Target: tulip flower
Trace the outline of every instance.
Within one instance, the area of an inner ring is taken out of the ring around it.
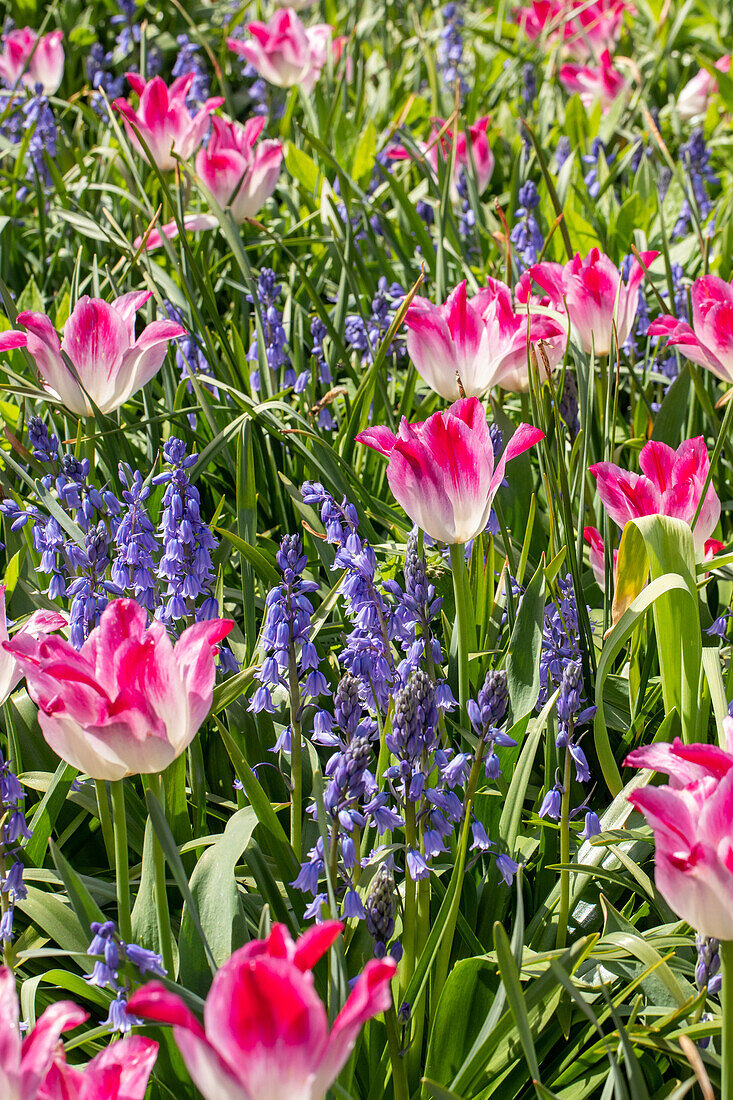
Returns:
[[[677,100],[677,111],[682,121],[690,121],[705,115],[711,98],[718,90],[718,84],[713,75],[701,67],[696,75],[685,86],[680,93]],[[727,73],[730,71],[731,55],[724,55],[715,64],[715,69]]]
[[[40,84],[45,95],[53,95],[59,88],[63,75],[65,58],[62,43],[63,31],[54,31],[41,37],[31,28],[26,27],[13,30],[1,36],[0,63],[0,79],[13,89],[20,82],[34,90]]]
[[[462,544],[477,536],[487,525],[493,500],[503,480],[506,462],[516,457],[544,437],[542,432],[527,424],[521,424],[496,462],[485,410],[475,396],[454,402],[447,411],[435,413],[423,423],[409,424],[404,417],[396,436],[386,427],[369,427],[355,438],[388,458],[387,478],[394,496],[413,522],[437,541],[449,544]]]
[[[318,24],[306,28],[290,6],[275,13],[268,23],[255,21],[248,24],[247,28],[252,37],[245,41],[233,38],[226,39],[228,48],[248,61],[267,82],[280,87],[300,86],[307,94],[311,91],[319,77],[327,59],[334,28],[328,24]]]
[[[564,54],[584,61],[599,56],[603,50],[613,50],[620,36],[625,11],[634,9],[622,0],[567,0],[532,0],[532,4],[520,9],[516,15],[517,21],[531,41],[543,36],[548,44],[561,40]]]
[[[709,456],[702,436],[683,442],[676,451],[664,443],[651,441],[644,446],[638,456],[642,474],[628,472],[609,462],[600,462],[590,467],[590,473],[596,478],[598,493],[610,517],[622,528],[630,519],[657,514],[678,518],[691,525],[700,501],[709,466]],[[693,540],[698,560],[704,560],[707,544],[720,518],[721,504],[714,488],[710,483],[693,534]]]
[[[69,1065],[66,1061],[63,1048],[57,1048],[56,1055],[38,1095],[38,1100],[144,1100],[150,1075],[157,1057],[158,1043],[139,1036],[130,1036],[109,1045],[83,1067]]]
[[[584,350],[589,353],[594,350],[596,355],[608,355],[611,349],[614,319],[616,324],[618,346],[622,346],[631,332],[638,306],[638,291],[645,269],[634,259],[626,283],[622,282],[620,273],[610,259],[594,247],[583,260],[577,252],[575,257],[564,265],[544,261],[530,267],[528,276],[547,292],[551,305],[559,312],[564,312],[566,302],[570,321],[577,333]],[[657,256],[657,252],[649,251],[640,254],[644,267],[648,268]],[[526,280],[523,290],[526,295]]]
[[[455,204],[459,201],[458,186],[462,173],[475,169],[477,190],[480,195],[486,189],[494,168],[494,158],[487,135],[489,117],[482,117],[468,127],[467,132],[460,131],[455,139],[455,151],[453,177],[451,184],[451,200]],[[439,160],[449,163],[455,134],[450,129],[446,129],[444,120],[435,117],[432,121],[432,130],[427,142],[416,142],[417,147],[429,164],[433,172],[437,177]],[[396,144],[389,147],[387,152],[390,159],[411,160],[414,156],[405,146]]]
[[[602,590],[605,586],[605,543],[598,529],[591,526],[585,526],[583,533],[584,540],[589,547],[589,556],[590,564],[596,580]],[[705,540],[704,547],[703,560],[707,561],[724,548],[724,544],[721,540],[710,538]],[[615,580],[616,569],[619,550],[616,547],[613,551],[613,575]]]
[[[646,817],[655,832],[655,884],[671,908],[693,928],[702,934],[726,941],[733,941],[733,719],[725,718],[722,723],[727,742],[726,749],[706,744],[684,744],[677,738],[672,745],[660,742],[634,750],[625,760],[624,765],[666,773],[670,780],[667,786],[645,787],[632,793],[628,798]]]
[[[578,93],[586,110],[591,110],[596,101],[600,100],[602,111],[605,115],[617,97],[626,90],[627,84],[623,75],[614,67],[610,53],[607,49],[601,53],[599,65],[584,65],[569,63],[562,66],[559,73],[559,79],[569,94]]]
[[[708,369],[723,381],[733,382],[733,282],[729,283],[716,276],[708,275],[694,281],[691,291],[692,311],[692,326],[670,315],[664,315],[652,322],[647,333],[652,336],[665,336],[669,345],[678,346],[684,355],[693,362]]]
[[[60,758],[95,779],[116,780],[132,774],[161,772],[186,749],[209,712],[213,697],[217,645],[233,627],[231,620],[219,619],[197,623],[185,629],[174,646],[161,621],[146,625],[146,611],[132,599],[111,600],[102,613],[100,622],[79,651],[61,637],[34,638],[26,633],[18,635],[1,647],[15,659],[25,675],[28,693],[39,708],[39,721],[44,738]]]
[[[130,292],[109,303],[86,296],[80,298],[64,325],[63,338],[61,342],[49,317],[39,312],[25,311],[18,314],[17,323],[28,329],[26,333],[10,330],[0,334],[0,352],[25,346],[35,362],[47,390],[58,398],[68,411],[78,416],[93,415],[92,401],[102,413],[110,413],[122,405],[152,379],[162,365],[169,341],[186,333],[179,324],[169,321],[157,321],[146,326],[139,336],[135,337],[135,313],[151,296],[151,292]]]
[[[111,106],[122,116],[129,141],[138,152],[147,155],[138,138],[138,133],[145,143],[154,162],[161,171],[174,169],[178,159],[187,160],[199,149],[209,127],[211,113],[224,103],[223,97],[210,97],[193,117],[186,105],[186,98],[196,74],[190,73],[179,77],[168,87],[158,75],[148,82],[135,73],[129,71],[126,75],[130,85],[139,98],[137,112],[124,97],[117,98]]]
[[[443,305],[435,306],[425,298],[414,297],[404,318],[408,330],[407,350],[419,374],[432,389],[447,400],[456,400],[460,395],[458,379],[466,397],[481,396],[494,385],[515,392],[526,392],[529,387],[527,360],[527,315],[514,312],[510,288],[498,280],[487,279],[488,285],[468,299],[465,279],[458,285]],[[564,349],[564,328],[552,317],[530,315],[530,343],[548,339],[556,362]]]
[[[68,624],[65,616],[53,611],[40,610],[33,613],[15,635],[15,637],[25,633],[34,638],[61,629]],[[0,649],[0,704],[4,703],[22,678],[23,673],[12,655]],[[6,613],[5,596],[6,587],[3,583],[0,587],[0,643],[8,641],[9,636]]]
[[[251,118],[244,126],[216,116],[212,119],[212,133],[206,146],[201,148],[196,159],[196,173],[219,205],[229,211],[237,225],[255,217],[264,203],[273,193],[279,176],[283,153],[281,142],[274,140],[257,141],[265,124],[265,119],[261,117]],[[212,229],[219,224],[216,216],[209,214],[187,215],[184,219],[185,229],[192,231]],[[178,233],[178,224],[174,221],[149,234],[146,243],[147,250],[160,246],[163,237],[173,239]],[[138,238],[134,245],[138,247],[142,238]]]
[[[321,1100],[346,1063],[363,1023],[391,1006],[390,983],[397,969],[393,959],[370,959],[329,1032],[327,1013],[314,988],[312,969],[343,929],[341,922],[327,921],[308,930],[294,943],[283,925],[274,924],[267,939],[253,941],[236,951],[217,973],[205,1002],[203,1027],[184,1002],[160,983],[152,982],[137,990],[129,1000],[128,1011],[136,1016],[173,1025],[173,1035],[194,1083],[206,1100],[269,1100],[274,1097],[292,1100]]]

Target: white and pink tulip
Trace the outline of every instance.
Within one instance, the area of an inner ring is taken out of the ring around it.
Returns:
[[[444,119],[433,118],[431,134],[426,142],[417,142],[416,146],[437,177],[439,161],[449,163],[455,139],[455,154],[453,176],[451,183],[451,199],[455,204],[459,198],[457,187],[462,173],[475,171],[477,191],[481,195],[485,190],[493,172],[495,160],[488,138],[489,117],[482,117],[455,137],[453,131],[446,129]],[[392,160],[413,160],[413,154],[403,145],[396,144],[389,147],[388,154]]]
[[[329,51],[332,47],[333,27],[329,24],[317,24],[306,28],[291,5],[275,13],[268,23],[255,21],[248,24],[247,28],[251,37],[247,40],[227,38],[228,48],[249,62],[266,81],[278,87],[301,86],[307,94],[312,90],[326,63]]]
[[[0,352],[24,346],[33,358],[46,388],[75,416],[88,416],[93,414],[92,401],[102,413],[110,413],[122,405],[152,379],[163,363],[169,341],[186,333],[179,324],[169,321],[157,321],[147,325],[136,339],[135,332],[135,313],[151,296],[151,292],[130,292],[109,303],[85,296],[80,299],[66,321],[61,341],[48,315],[32,311],[19,312],[16,322],[28,331],[9,330],[0,334]],[[74,368],[74,373],[68,368],[67,359]]]
[[[396,972],[396,963],[390,958],[369,961],[330,1030],[324,1005],[315,990],[312,969],[344,928],[340,922],[326,921],[308,930],[294,943],[283,925],[275,924],[266,940],[253,941],[235,952],[216,974],[205,1003],[203,1027],[183,1001],[160,983],[154,981],[134,992],[127,1009],[138,1017],[173,1025],[173,1035],[192,1079],[205,1100],[270,1100],[274,1097],[293,1100],[322,1100],[348,1059],[363,1024],[391,1006],[390,983]]]
[[[701,68],[696,75],[685,86],[680,93],[677,102],[677,111],[681,119],[685,122],[700,118],[706,114],[711,98],[718,90],[718,83],[714,76],[705,69]],[[720,58],[714,65],[717,70],[726,73],[730,71],[731,58],[729,54]]]
[[[119,599],[111,601],[102,613],[100,622],[79,651],[61,637],[34,638],[25,632],[2,644],[5,652],[15,659],[26,677],[28,693],[39,708],[39,722],[45,740],[61,759],[98,780],[118,780],[128,775],[161,772],[188,747],[211,708],[218,644],[234,626],[230,620],[218,619],[197,623],[185,629],[174,645],[163,624],[155,620],[149,627],[145,610],[132,599]]]
[[[604,50],[601,54],[598,63],[585,65],[569,63],[562,66],[559,73],[559,79],[569,94],[577,93],[586,109],[591,110],[597,100],[601,102],[602,113],[606,114],[618,96],[625,92],[628,86],[625,77],[615,66],[608,50]]]
[[[733,382],[733,282],[729,283],[717,276],[707,275],[695,281],[691,290],[692,312],[692,325],[666,314],[653,322],[648,329],[649,335],[666,337],[669,345],[678,347],[683,354],[693,362],[709,370],[723,381]]]
[[[15,29],[2,36],[0,52],[0,79],[13,89],[19,82],[33,89],[40,85],[45,95],[52,95],[58,90],[63,77],[65,58],[62,42],[63,31],[54,31],[39,38],[36,32],[29,27]]]
[[[368,428],[356,437],[358,441],[388,457],[387,478],[393,494],[411,520],[437,541],[449,544],[462,544],[477,536],[486,527],[493,500],[502,482],[506,463],[519,455],[544,437],[542,432],[527,424],[521,424],[506,446],[499,460],[495,460],[485,409],[476,397],[460,399],[443,412],[435,413],[423,423],[410,424],[403,418],[396,436],[386,426]]]
[[[566,304],[570,322],[586,352],[595,351],[595,355],[608,355],[611,349],[615,320],[618,346],[622,346],[632,329],[638,306],[638,290],[646,269],[659,254],[651,251],[641,253],[643,267],[637,260],[633,260],[627,281],[623,282],[619,271],[607,256],[594,247],[584,259],[577,252],[575,257],[564,265],[551,262],[541,262],[530,267],[528,275],[524,277],[523,290],[525,298],[531,281],[536,282],[546,293],[548,303],[559,313],[564,313]]]
[[[64,628],[68,623],[67,617],[55,611],[39,610],[32,613],[25,623],[13,636],[17,637],[24,633],[36,638]],[[12,655],[0,648],[0,705],[4,702],[21,681],[23,672]],[[5,594],[6,587],[3,583],[0,587],[0,645],[10,639],[7,622]]]
[[[209,128],[211,113],[223,104],[223,97],[213,97],[207,100],[195,115],[191,115],[185,101],[194,78],[193,72],[179,77],[168,87],[159,76],[147,81],[135,73],[127,72],[127,80],[139,98],[138,109],[134,109],[127,99],[120,97],[111,106],[122,116],[127,134],[132,145],[141,155],[146,155],[138,137],[142,138],[154,162],[161,171],[175,169],[178,159],[187,160],[199,149]]]
[[[561,42],[564,55],[581,60],[588,60],[598,56],[605,50],[613,50],[620,36],[625,11],[633,11],[633,7],[623,0],[542,0],[532,0],[531,4],[519,9],[514,17],[531,40],[542,38],[549,44]]]

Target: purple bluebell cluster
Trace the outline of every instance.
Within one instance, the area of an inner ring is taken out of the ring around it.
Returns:
[[[535,65],[531,62],[526,62],[522,67],[522,81],[521,96],[522,102],[525,108],[531,107],[537,95],[537,82]]]
[[[719,941],[712,937],[703,936],[699,932],[696,936],[697,962],[695,972],[695,979],[698,990],[707,989],[708,995],[717,996],[722,986],[721,964],[719,950]]]
[[[705,222],[713,208],[713,202],[710,195],[710,188],[719,186],[719,181],[710,164],[711,152],[706,144],[703,127],[697,127],[692,132],[688,141],[680,147],[679,156],[688,179],[691,194],[701,225]],[[693,216],[689,200],[684,198],[678,218],[672,231],[672,239],[679,239],[687,234]],[[714,229],[714,222],[706,228],[706,235],[712,236]]]
[[[558,734],[556,740],[557,747],[568,750],[574,762],[577,781],[583,783],[588,782],[591,776],[586,756],[579,742],[579,728],[592,718],[596,710],[596,706],[586,706],[581,662],[577,660],[567,662],[563,670],[556,706],[558,721]]]
[[[439,70],[444,87],[452,97],[455,93],[455,87],[457,82],[461,101],[467,95],[469,88],[465,74],[463,30],[464,26],[464,17],[463,4],[459,2],[451,2],[443,5],[442,10],[443,26],[441,30],[437,54]]]
[[[350,314],[346,316],[344,334],[346,344],[361,354],[361,362],[366,365],[373,362],[377,349],[384,338],[405,295],[404,288],[395,282],[388,284],[386,277],[381,275],[378,282],[378,288],[372,302],[370,317],[366,320],[359,314]],[[403,355],[405,351],[404,335],[396,334],[385,354]]]
[[[567,574],[564,578],[557,578],[557,598],[546,605],[544,615],[542,649],[540,661],[540,678],[541,686],[536,709],[541,710],[549,698],[561,683],[565,667],[568,663],[582,661],[581,638],[577,604],[571,575]]]
[[[28,894],[23,880],[24,864],[19,857],[21,842],[32,836],[22,808],[24,793],[17,777],[0,752],[0,875],[0,940],[7,942],[12,941],[15,906],[18,900],[23,900]]]
[[[37,186],[46,191],[52,182],[47,159],[54,160],[57,154],[58,130],[54,114],[47,97],[43,95],[40,84],[32,91],[22,85],[12,91],[0,90],[0,117],[7,114],[0,126],[0,135],[13,145],[20,145],[30,132],[26,153],[25,183],[17,189],[17,197],[20,202],[35,194]]]
[[[132,1027],[143,1022],[126,1012],[128,998],[132,991],[131,978],[131,969],[136,970],[141,978],[149,974],[165,978],[167,972],[163,966],[163,960],[159,954],[134,944],[123,941],[117,933],[115,924],[111,921],[99,922],[91,922],[92,939],[87,950],[88,955],[96,958],[92,972],[86,979],[89,984],[101,988],[106,988],[115,993],[105,1024],[113,1032],[128,1033]]]
[[[190,40],[186,34],[182,34],[177,37],[178,53],[172,69],[172,77],[177,78],[193,73],[194,77],[186,99],[186,103],[190,111],[194,112],[200,108],[209,96],[210,80],[202,54],[200,46]]]
[[[110,25],[118,29],[111,49],[107,50],[99,40],[92,45],[85,64],[87,77],[94,91],[91,97],[91,104],[96,113],[105,121],[109,119],[107,103],[124,94],[125,86],[125,71],[136,71],[140,51],[141,29],[136,0],[117,0],[117,10],[109,19]],[[145,78],[150,79],[162,70],[162,55],[158,49],[147,44],[145,52]]]
[[[290,360],[287,348],[287,337],[283,324],[282,313],[277,304],[282,289],[275,274],[271,269],[263,268],[258,277],[257,296],[261,316],[264,339],[264,354],[265,360],[274,378],[279,382],[281,369],[285,368],[282,378],[282,387],[287,388],[294,386],[296,382],[296,376]],[[247,356],[248,361],[258,364],[250,374],[250,384],[253,392],[259,392],[261,388],[259,336],[255,335],[251,343]],[[247,301],[254,305],[253,295],[247,295]]]
[[[266,601],[267,613],[260,641],[266,657],[255,675],[260,684],[250,703],[250,710],[256,713],[263,711],[275,713],[272,691],[280,686],[292,696],[297,690],[296,719],[301,720],[302,710],[323,695],[330,694],[328,683],[319,668],[320,658],[311,637],[311,623],[313,608],[310,597],[318,588],[317,584],[302,577],[308,561],[298,535],[285,535],[282,540],[276,561],[282,574],[282,583],[270,590]],[[291,728],[286,726],[279,738],[274,750],[289,753]]]
[[[518,196],[519,206],[515,212],[514,218],[515,224],[511,231],[510,238],[515,250],[515,256],[519,259],[521,271],[537,261],[543,247],[544,239],[534,213],[539,204],[539,194],[536,184],[528,179],[519,189]]]
[[[582,156],[581,161],[589,168],[583,177],[589,194],[593,198],[597,198],[600,192],[601,183],[599,177],[599,171],[602,158],[607,167],[615,161],[615,154],[608,155],[604,142],[600,138],[595,138],[592,143],[590,153]]]

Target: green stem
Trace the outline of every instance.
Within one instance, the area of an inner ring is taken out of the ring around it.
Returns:
[[[560,861],[566,868],[570,860],[570,826],[569,822],[571,771],[571,753],[566,747],[565,754],[560,824]],[[556,943],[557,949],[563,949],[566,945],[570,895],[570,870],[563,869],[560,873],[560,897]],[[567,735],[572,737],[572,727]]]
[[[462,716],[465,711],[470,692],[469,679],[469,654],[471,646],[470,615],[470,606],[467,588],[467,575],[465,559],[465,548],[463,544],[452,544],[450,548],[450,558],[453,577],[458,635],[458,672],[459,700]]]
[[[394,1100],[409,1100],[410,1095],[407,1078],[406,1068],[400,1046],[397,1019],[394,1006],[390,1006],[389,1010],[385,1013],[385,1020],[392,1071]]]
[[[107,793],[106,781],[101,780],[95,780],[95,785],[97,800],[99,819],[104,842],[107,859],[111,867],[114,861],[115,853],[113,829]]]
[[[290,706],[291,748],[291,844],[299,863],[302,858],[302,745],[300,719],[300,700],[296,654],[294,645],[291,641],[289,653],[289,684]]]
[[[155,832],[151,826],[153,845],[154,895],[160,951],[163,959],[163,964],[172,980],[174,973],[174,957],[172,943],[172,935],[166,885],[166,864],[164,852]],[[162,775],[143,777],[150,789],[158,798],[161,804],[165,807],[164,780]]]
[[[719,950],[721,962],[722,983],[720,995],[722,1012],[721,1034],[721,1100],[733,1100],[733,941],[720,941]]]
[[[118,910],[118,929],[121,939],[126,942],[132,942],[127,830],[123,779],[111,783],[111,796],[113,812],[114,845]]]

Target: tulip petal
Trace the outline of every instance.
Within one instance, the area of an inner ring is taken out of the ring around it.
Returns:
[[[375,426],[366,429],[356,436],[356,441],[376,450],[383,455],[389,457],[397,441],[397,438],[392,431],[385,426]]]

